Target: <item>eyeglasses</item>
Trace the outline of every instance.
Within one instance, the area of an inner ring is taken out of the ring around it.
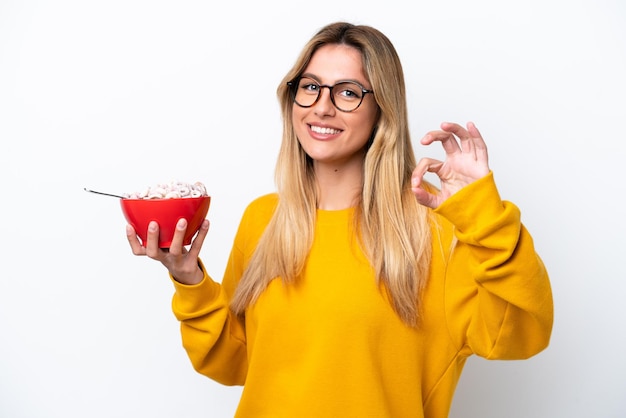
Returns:
[[[293,98],[296,104],[304,108],[312,107],[319,100],[323,88],[328,88],[330,92],[330,97],[331,101],[336,108],[343,112],[351,112],[357,109],[361,104],[364,98],[367,93],[373,93],[373,91],[366,89],[357,82],[349,81],[340,82],[332,86],[320,84],[312,78],[304,77],[287,83],[291,88]]]

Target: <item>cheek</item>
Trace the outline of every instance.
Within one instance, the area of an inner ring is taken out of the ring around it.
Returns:
[[[378,124],[380,117],[380,108],[377,106],[375,106],[375,108],[371,110],[370,111],[370,115],[372,123],[372,129]]]
[[[295,132],[298,138],[307,131],[307,125],[303,121],[304,115],[303,109],[295,105],[294,106],[292,112],[292,125]]]
[[[364,135],[367,135],[368,139],[376,125],[378,120],[378,111],[369,111],[358,124],[361,128]]]

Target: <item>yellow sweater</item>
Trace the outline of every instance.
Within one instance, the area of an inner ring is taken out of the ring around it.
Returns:
[[[370,266],[349,233],[353,210],[328,211],[318,210],[314,241],[304,274],[296,284],[285,286],[281,280],[274,280],[256,303],[247,310],[244,324],[228,310],[229,299],[276,205],[277,195],[267,195],[252,202],[243,215],[222,283],[215,282],[207,275],[199,285],[187,286],[174,282],[173,310],[181,325],[183,343],[195,370],[225,385],[244,385],[236,418],[447,418],[456,385],[467,357],[474,354],[490,359],[523,359],[538,353],[548,345],[553,321],[552,297],[547,273],[533,246],[532,239],[521,223],[518,207],[501,200],[491,174],[456,193],[435,211],[440,221],[440,229],[434,233],[432,270],[424,296],[422,325],[416,329],[404,326],[377,287]],[[451,252],[454,234],[459,241]]]

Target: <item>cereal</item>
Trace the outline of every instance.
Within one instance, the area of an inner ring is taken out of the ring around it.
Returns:
[[[126,193],[122,196],[127,199],[159,199],[182,198],[188,198],[208,196],[206,189],[203,183],[199,182],[192,183],[186,183],[177,181],[173,181],[169,183],[163,183],[147,188],[140,192]]]

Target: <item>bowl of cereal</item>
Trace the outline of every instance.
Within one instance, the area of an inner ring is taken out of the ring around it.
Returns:
[[[183,241],[183,245],[191,244],[192,239],[199,229],[208,212],[211,199],[202,183],[198,182],[192,184],[180,182],[171,182],[157,185],[138,192],[124,194],[120,200],[122,212],[128,223],[134,228],[142,243],[145,247],[147,240],[147,234],[148,226],[151,221],[156,221],[159,226],[159,248],[169,248],[173,238],[177,222],[182,218],[186,219],[188,223],[187,229]]]

